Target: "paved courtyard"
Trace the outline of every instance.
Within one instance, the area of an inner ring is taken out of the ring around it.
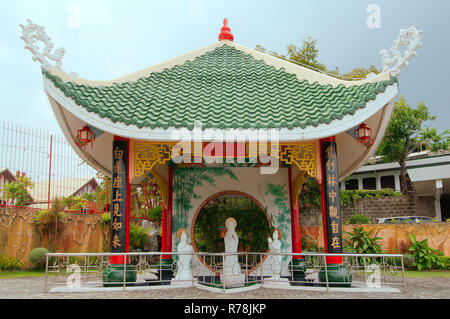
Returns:
[[[193,288],[163,289],[141,291],[95,292],[49,293],[45,291],[45,279],[41,277],[35,278],[11,279],[0,279],[0,299],[115,299],[224,299],[450,299],[450,278],[442,278],[438,277],[428,278],[407,278],[407,293],[381,293],[329,292],[301,291],[261,288],[256,290],[231,294],[219,294]]]

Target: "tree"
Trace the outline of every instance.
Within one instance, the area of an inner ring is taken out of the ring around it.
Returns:
[[[435,119],[435,116],[430,115],[429,110],[424,103],[420,103],[416,108],[412,108],[402,96],[394,106],[394,110],[384,138],[382,141],[378,150],[378,154],[382,156],[384,161],[388,162],[395,161],[399,163],[401,170],[401,176],[400,181],[403,194],[407,194],[406,162],[407,156],[416,151],[422,142],[427,143],[429,138],[424,134],[423,126],[424,122]]]
[[[29,178],[25,177],[17,177],[17,180],[6,184],[5,185],[2,190],[7,201],[7,205],[17,206],[21,207],[22,206],[27,206],[31,204],[31,197],[28,191],[34,187],[34,185]]]
[[[364,79],[368,74],[373,73],[377,74],[381,72],[373,65],[368,68],[361,68],[363,67],[356,68],[345,74],[341,74],[339,68],[336,68],[332,70],[327,68],[325,64],[319,62],[318,58],[319,54],[319,50],[317,47],[317,39],[309,37],[303,41],[302,47],[300,48],[293,44],[289,44],[287,47],[287,54],[280,54],[270,50],[268,54],[288,61],[300,64],[305,67],[342,79]],[[268,51],[261,45],[256,45],[256,50],[265,53]]]
[[[439,134],[435,128],[428,129],[430,128],[425,128],[420,134],[420,141],[422,142],[422,146],[434,153],[437,153],[441,151],[446,151],[449,149],[450,137],[450,132],[447,128],[443,133]]]

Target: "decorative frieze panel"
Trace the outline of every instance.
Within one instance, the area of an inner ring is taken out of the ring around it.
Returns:
[[[288,165],[296,165],[300,171],[304,171],[309,177],[318,178],[317,147],[316,143],[302,143],[294,144],[282,143],[278,144],[256,143],[242,143],[242,147],[233,147],[233,156],[239,164],[243,159],[249,163],[267,164],[269,159],[278,159],[281,164]],[[211,156],[210,151],[211,147],[210,143],[206,143],[200,144],[192,143],[191,146],[190,154],[185,154],[187,148],[174,143],[135,143],[134,158],[135,177],[143,176],[147,172],[151,172],[156,164],[168,164],[172,157],[172,151],[177,147],[181,147],[174,152],[184,160],[190,160],[190,163],[200,163],[204,162],[205,156]],[[224,147],[220,154],[211,155],[215,157],[219,156],[223,158],[223,163],[230,163],[228,155],[226,151],[228,147]]]

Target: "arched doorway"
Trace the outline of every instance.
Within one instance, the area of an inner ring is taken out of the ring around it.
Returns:
[[[268,246],[267,238],[271,235],[272,229],[271,220],[264,207],[253,197],[247,194],[236,191],[225,191],[212,196],[203,202],[197,210],[192,221],[191,232],[191,241],[195,252],[200,252],[217,253],[224,252],[225,221],[231,217],[236,219],[237,225],[236,231],[239,237],[239,243],[238,252],[268,252]],[[255,261],[250,262],[246,261],[248,273],[250,273],[259,267],[265,259],[265,256]],[[216,271],[216,261],[205,259],[199,256],[200,261],[212,271]]]

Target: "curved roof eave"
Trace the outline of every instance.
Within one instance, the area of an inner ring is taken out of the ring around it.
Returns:
[[[288,73],[296,75],[299,81],[306,80],[310,83],[316,82],[322,85],[330,85],[334,86],[343,85],[347,87],[357,85],[361,85],[365,83],[371,83],[389,79],[391,75],[385,71],[372,78],[368,78],[354,81],[344,80],[322,73],[300,65],[244,46],[231,41],[223,40],[167,60],[162,62],[115,79],[103,81],[83,79],[84,78],[75,78],[65,72],[61,69],[53,68],[49,71],[54,75],[59,77],[65,82],[72,82],[79,85],[100,86],[109,86],[115,83],[135,82],[141,78],[146,77],[155,72],[162,72],[163,70],[172,68],[178,65],[182,65],[188,61],[192,61],[208,52],[210,52],[217,48],[225,45],[233,47],[238,50],[250,55],[257,60],[261,60],[268,65],[273,66],[276,70],[283,69]]]
[[[173,127],[167,129],[159,128],[139,128],[134,125],[128,125],[118,122],[114,123],[109,118],[102,118],[95,113],[89,112],[75,103],[71,98],[69,98],[48,79],[43,76],[44,84],[44,90],[63,107],[68,111],[83,121],[103,131],[120,136],[133,139],[172,142],[176,142],[180,140],[179,133],[181,131]],[[398,85],[395,83],[385,89],[384,93],[379,93],[375,99],[368,102],[364,108],[356,110],[354,114],[345,116],[340,120],[335,120],[328,124],[321,124],[315,127],[310,125],[304,129],[300,128],[295,128],[291,129],[283,128],[279,130],[279,140],[289,142],[311,140],[333,136],[346,131],[352,128],[371,117],[395,97],[398,95]],[[226,132],[232,132],[237,130],[206,129],[203,134],[212,136],[223,133],[224,137]],[[247,129],[239,129],[238,133],[251,135],[255,130]],[[193,130],[182,129],[183,134],[193,133]]]

